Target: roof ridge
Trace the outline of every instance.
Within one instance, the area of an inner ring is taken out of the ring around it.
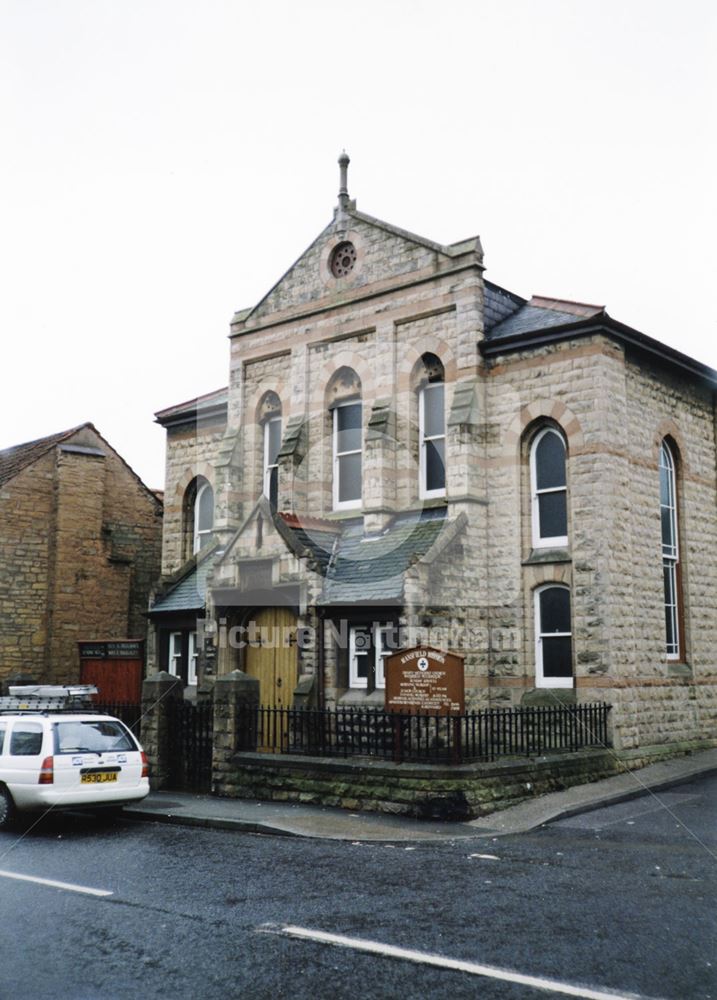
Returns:
[[[537,295],[533,295],[527,304],[539,308],[562,312],[570,315],[593,316],[605,310],[605,306],[578,301]],[[568,308],[561,309],[561,305]]]
[[[6,482],[13,478],[29,466],[33,464],[62,442],[85,428],[91,428],[95,433],[99,433],[91,422],[87,421],[70,429],[11,446],[0,451],[0,482]]]

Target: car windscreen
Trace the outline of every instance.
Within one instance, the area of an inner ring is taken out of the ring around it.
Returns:
[[[67,753],[90,752],[133,751],[137,748],[131,736],[121,723],[113,720],[81,720],[63,721],[55,723],[55,753],[60,754]]]

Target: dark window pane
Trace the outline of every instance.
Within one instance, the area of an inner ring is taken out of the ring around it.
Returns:
[[[278,468],[275,467],[270,469],[268,477],[268,497],[270,504],[272,510],[276,510],[278,505]]]
[[[664,595],[666,635],[666,653],[675,655],[679,650],[676,598],[677,591],[676,584],[676,566],[672,561],[663,563]]]
[[[557,433],[549,432],[542,437],[537,445],[535,457],[537,486],[538,490],[566,486],[565,453],[564,443]]]
[[[281,443],[281,421],[277,419],[269,421],[266,426],[266,433],[268,437],[267,465],[271,465],[275,464]]]
[[[360,679],[367,679],[369,674],[369,656],[365,653],[358,653],[355,657],[355,667],[356,677]]]
[[[338,502],[344,502],[354,500],[360,500],[361,496],[361,453],[338,457],[338,474],[339,478],[338,491]]]
[[[566,587],[550,587],[540,592],[540,633],[571,632],[570,615],[570,594]]]
[[[543,677],[563,678],[572,676],[572,664],[571,637],[550,637],[542,639],[543,649]]]
[[[335,410],[335,415],[337,434],[337,453],[343,453],[349,451],[361,449],[361,431],[362,409],[361,402],[339,407]]]
[[[362,652],[368,652],[372,647],[372,641],[371,630],[366,627],[356,627],[354,630],[354,646],[357,653]]]
[[[213,512],[214,508],[213,495],[213,490],[208,486],[201,489],[198,498],[199,505],[198,518],[198,531],[211,530],[213,523]]]
[[[444,384],[437,384],[423,390],[424,422],[423,426],[424,436],[429,437],[444,434],[445,427],[444,416]]]
[[[567,536],[567,514],[566,491],[558,491],[560,492],[540,494],[538,498],[539,518],[539,530],[541,539],[554,537]]]
[[[672,502],[672,479],[670,470],[662,465],[660,467],[660,501],[663,506],[671,506]]]
[[[675,546],[673,513],[669,508],[661,507],[661,521],[662,537],[663,553],[669,555],[673,555]]]
[[[445,445],[445,441],[440,439],[433,441],[429,441],[425,443],[425,459],[426,491],[445,489],[445,463],[444,459]]]
[[[16,724],[13,730],[10,743],[10,754],[18,756],[35,756],[40,754],[42,749],[43,733],[41,725],[33,723]]]

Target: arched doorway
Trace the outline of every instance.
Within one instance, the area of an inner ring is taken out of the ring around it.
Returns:
[[[293,694],[297,681],[297,669],[296,616],[290,609],[278,607],[262,609],[254,613],[247,622],[249,643],[246,648],[245,673],[258,679],[260,684],[259,698],[261,706],[274,708],[291,707]],[[252,642],[252,630],[255,638]]]

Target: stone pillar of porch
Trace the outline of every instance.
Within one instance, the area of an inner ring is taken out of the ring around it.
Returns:
[[[231,796],[236,794],[236,781],[235,777],[237,766],[233,756],[240,751],[255,751],[257,746],[257,711],[259,704],[259,680],[239,670],[235,670],[216,679],[213,692],[214,706],[212,773],[212,791],[218,795]]]

